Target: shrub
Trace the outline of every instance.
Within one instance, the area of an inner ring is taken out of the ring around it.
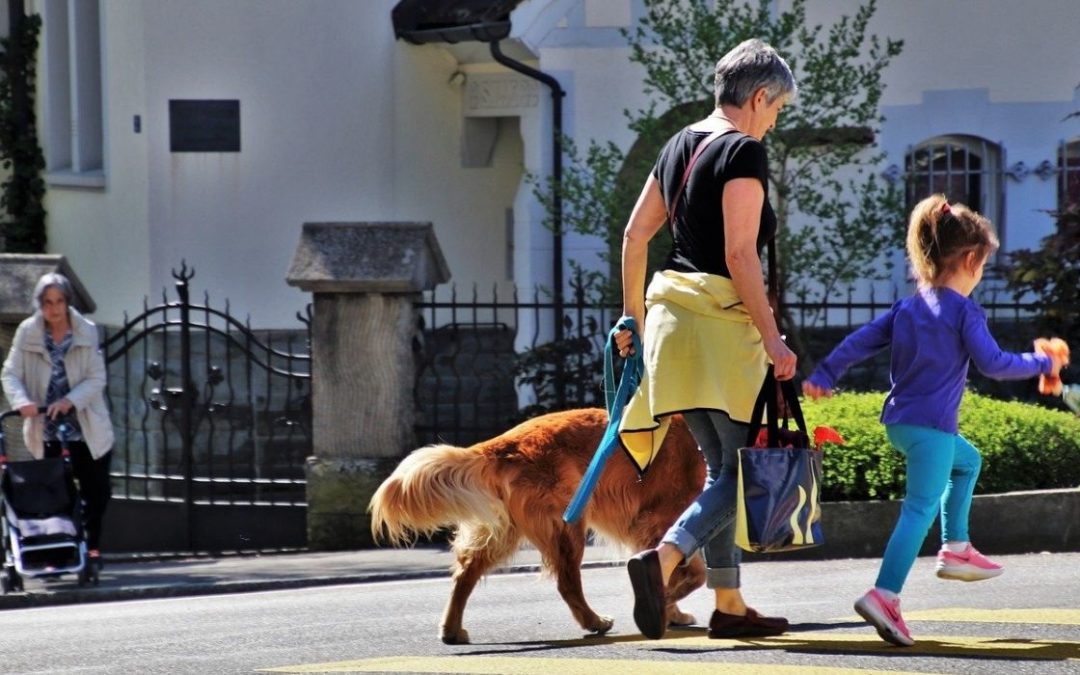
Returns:
[[[976,493],[997,493],[1023,490],[1080,487],[1080,419],[1068,413],[1020,402],[997,400],[968,391],[965,395],[960,412],[960,433],[979,449],[983,457],[982,471],[976,486]],[[884,392],[845,393],[815,402],[806,401],[803,406],[809,428],[821,424],[831,426],[844,436],[846,445],[826,447],[824,500],[898,499],[903,497],[906,477],[904,458],[888,442],[879,419]]]

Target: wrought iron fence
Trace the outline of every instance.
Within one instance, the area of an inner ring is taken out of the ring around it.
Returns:
[[[519,421],[544,411],[571,407],[603,405],[602,366],[604,340],[622,308],[589,302],[580,290],[564,302],[564,340],[553,341],[556,306],[542,291],[534,291],[529,300],[521,300],[516,292],[501,295],[494,290],[485,298],[475,289],[465,298],[450,286],[427,293],[417,305],[421,315],[422,344],[418,346],[417,386],[414,394],[418,415],[415,430],[420,443],[447,442],[463,446],[496,435]],[[818,362],[851,331],[887,311],[908,289],[888,283],[868,289],[848,289],[843,296],[820,302],[786,302],[786,316],[802,342],[797,348],[804,366]],[[991,330],[1003,348],[1014,351],[1029,351],[1041,305],[1015,295],[988,279],[974,295],[986,312]],[[845,379],[846,387],[856,390],[888,388],[888,351],[857,367]],[[1030,383],[1002,383],[983,378],[972,370],[972,386],[980,391],[1006,397],[1035,399]],[[562,391],[555,386],[555,378],[561,378]]]
[[[834,297],[822,302],[789,301],[785,303],[787,315],[802,340],[798,350],[804,368],[822,359],[851,331],[888,311],[897,300],[911,292],[910,288],[889,284],[875,284],[865,288],[847,288],[843,297]],[[1031,350],[1036,333],[1036,323],[1044,307],[1038,300],[1017,296],[998,279],[988,278],[973,293],[973,297],[985,311],[991,332],[1004,350],[1022,352]],[[844,380],[845,386],[857,390],[885,390],[889,387],[888,366],[888,350],[876,357],[853,368]],[[970,370],[970,383],[975,390],[996,396],[1036,401],[1034,390],[1028,382],[1002,382],[983,377],[974,369]]]
[[[529,299],[521,299],[516,289],[501,295],[496,288],[484,299],[475,288],[466,298],[454,288],[444,286],[426,294],[418,304],[421,326],[415,402],[418,415],[415,430],[420,443],[448,442],[465,445],[494,435],[527,417],[545,410],[604,404],[599,377],[605,337],[620,309],[587,302],[580,286],[572,299],[563,301],[562,340],[555,340],[556,303],[544,292],[536,288]]]

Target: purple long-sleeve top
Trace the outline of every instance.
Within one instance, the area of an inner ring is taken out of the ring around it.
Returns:
[[[976,302],[947,287],[928,287],[895,303],[888,313],[863,326],[844,339],[815,370],[808,380],[818,386],[831,389],[851,366],[872,356],[887,347],[891,347],[890,381],[892,386],[884,402],[881,420],[884,424],[907,424],[930,427],[954,434],[958,432],[958,411],[971,361],[982,374],[995,379],[1023,379],[1052,371],[1052,359],[1041,353],[1014,353],[1003,351],[990,333],[984,311]]]

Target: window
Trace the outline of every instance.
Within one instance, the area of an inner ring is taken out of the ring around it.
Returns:
[[[913,147],[905,157],[906,190],[909,208],[922,199],[932,194],[943,193],[952,202],[962,203],[985,215],[993,222],[1004,247],[1003,194],[1002,178],[1003,154],[999,146],[979,137],[962,135],[938,136]]]
[[[42,6],[44,35],[43,44],[45,82],[44,105],[47,178],[51,184],[87,187],[104,186],[103,155],[103,123],[99,0],[44,0]]]
[[[1075,208],[1080,208],[1080,138],[1061,143],[1058,153],[1058,209]]]

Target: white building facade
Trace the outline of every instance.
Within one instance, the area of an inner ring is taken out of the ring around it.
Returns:
[[[27,0],[27,10],[42,14],[44,25],[39,63],[38,124],[47,163],[48,251],[65,254],[98,304],[97,322],[114,325],[170,284],[170,271],[184,260],[198,272],[192,286],[230,302],[258,328],[293,328],[306,297],[283,280],[304,221],[431,221],[459,290],[526,288],[553,283],[553,240],[526,176],[546,177],[552,170],[553,97],[547,85],[497,64],[483,42],[414,45],[394,37],[389,0]],[[909,0],[880,3],[869,32],[905,41],[903,52],[886,71],[879,144],[887,156],[880,170],[889,177],[923,172],[926,190],[943,190],[985,212],[1000,226],[1006,250],[1033,246],[1054,227],[1046,210],[1056,207],[1063,191],[1080,189],[1063,169],[1080,168],[1080,118],[1065,119],[1080,107],[1080,43],[1074,39],[1080,8],[1075,0]],[[635,140],[621,113],[647,105],[640,72],[619,29],[635,26],[645,11],[641,0],[523,0],[510,14],[511,34],[500,44],[507,55],[555,78],[564,92],[563,131],[583,147],[591,138],[629,148]],[[807,0],[810,22],[828,24],[859,7],[858,0]],[[591,264],[601,243],[566,234],[562,257]]]

